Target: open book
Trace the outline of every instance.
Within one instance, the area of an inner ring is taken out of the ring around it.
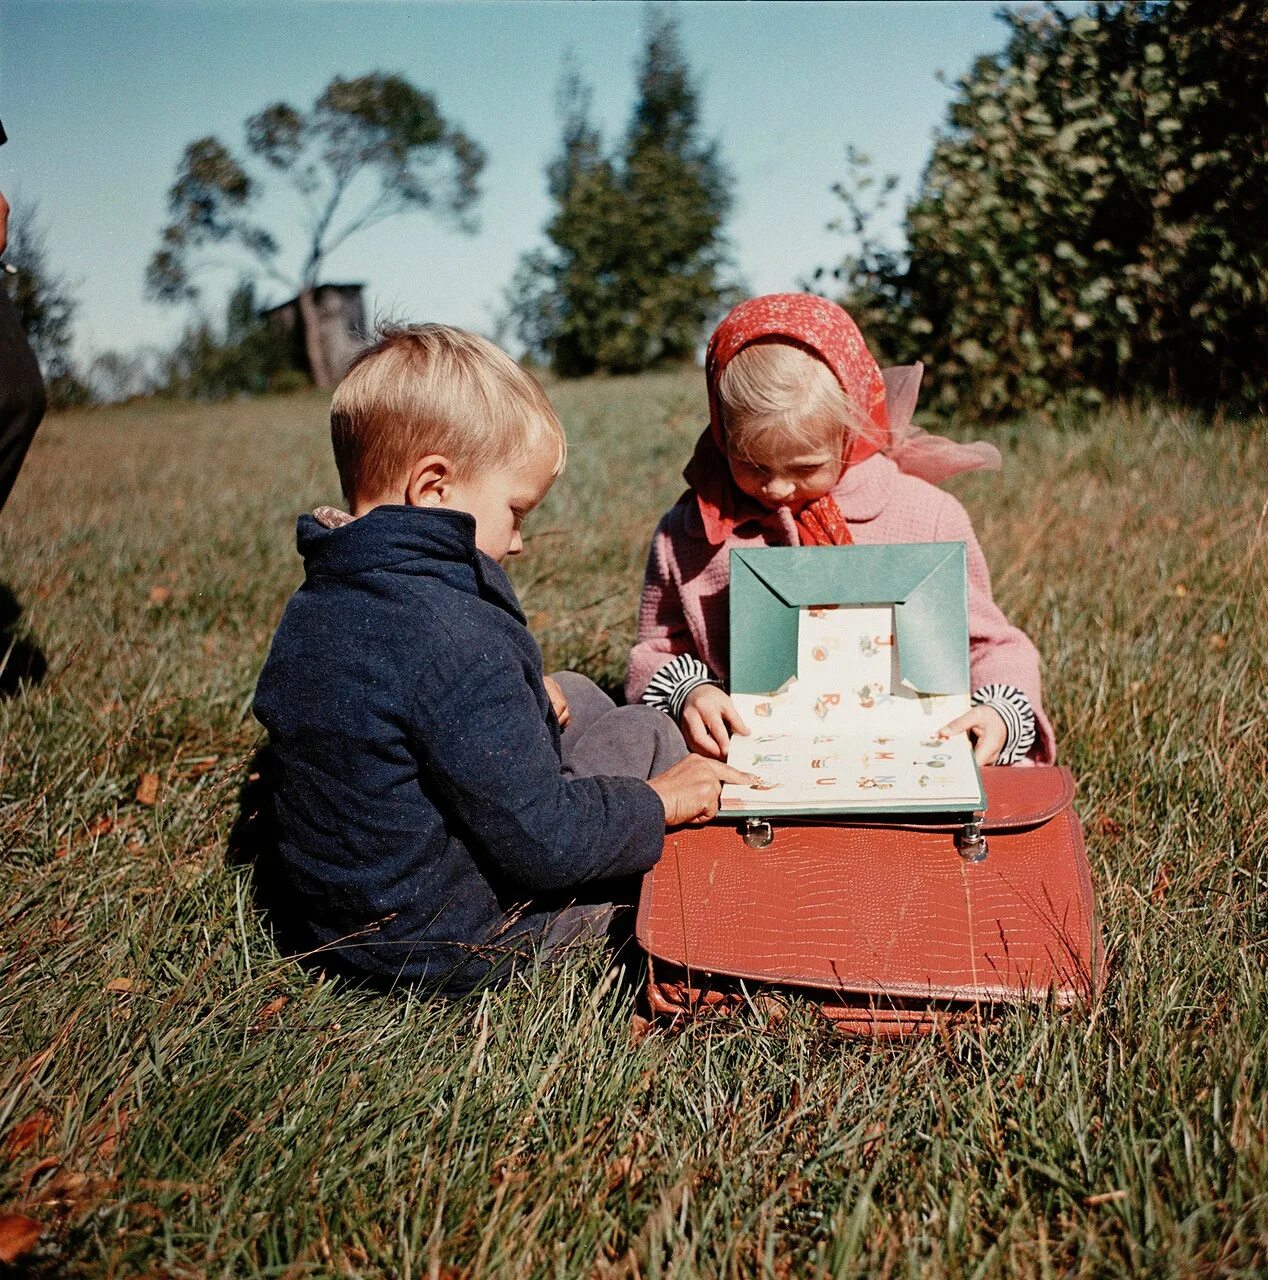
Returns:
[[[914,806],[955,810],[980,803],[980,782],[966,734],[943,741],[936,736],[940,728],[970,708],[968,694],[921,694],[900,677],[893,606],[831,606],[801,607],[798,618],[797,675],[774,694],[733,694],[733,699],[751,734],[732,738],[728,763],[762,778],[755,786],[725,786],[721,807],[729,812],[900,810]]]

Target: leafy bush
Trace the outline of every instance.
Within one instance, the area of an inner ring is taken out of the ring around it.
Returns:
[[[214,401],[234,396],[292,390],[308,385],[308,380],[292,366],[286,340],[258,315],[252,283],[244,280],[229,297],[223,328],[219,330],[205,317],[187,326],[174,346],[161,356],[156,380],[158,394],[174,398]]]
[[[1012,30],[1003,53],[981,58],[960,85],[915,201],[906,210],[907,256],[867,252],[847,264],[847,288],[871,311],[877,336],[889,357],[929,362],[940,407],[991,417],[1046,407],[1071,394],[1093,404],[1108,395],[1153,391],[1239,410],[1263,410],[1268,392],[1268,8],[1254,0],[1148,2],[1100,4],[1074,16],[1052,6],[1003,14]]]

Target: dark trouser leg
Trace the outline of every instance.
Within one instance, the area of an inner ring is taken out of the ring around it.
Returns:
[[[676,725],[665,713],[645,705],[617,707],[591,680],[574,672],[561,672],[554,675],[569,703],[570,720],[563,732],[561,746],[565,774],[576,777],[621,776],[647,779],[655,776],[685,757],[688,751]]]
[[[3,508],[45,409],[45,391],[38,364],[22,330],[16,311],[5,287],[0,283],[0,508]]]
[[[675,723],[661,711],[647,706],[617,707],[591,680],[572,671],[553,674],[569,704],[570,720],[562,735],[561,749],[565,774],[572,777],[621,776],[647,779],[658,775],[686,756],[688,750]],[[584,938],[600,936],[607,932],[618,909],[637,900],[638,882],[634,879],[584,886],[578,901],[558,914],[541,941],[540,951],[543,956]],[[583,901],[587,892],[603,900]]]

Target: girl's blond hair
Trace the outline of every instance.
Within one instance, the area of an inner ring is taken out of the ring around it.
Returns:
[[[555,476],[563,470],[567,448],[564,431],[544,391],[535,378],[492,342],[462,329],[431,323],[381,328],[376,343],[358,355],[335,390],[331,407],[332,445],[344,495],[349,502],[378,497],[398,483],[418,458],[432,452],[447,457],[463,477],[528,459],[543,440],[553,442],[559,450]]]
[[[822,360],[792,340],[776,337],[755,340],[742,348],[726,365],[717,381],[717,394],[728,451],[744,456],[755,441],[776,432],[788,447],[842,449],[846,432],[872,439],[878,430],[861,409],[851,403],[837,378]]]

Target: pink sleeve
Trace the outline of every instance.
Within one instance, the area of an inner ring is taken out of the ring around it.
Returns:
[[[636,641],[630,656],[625,688],[627,702],[634,704],[640,701],[648,683],[658,670],[674,657],[684,653],[694,653],[694,646],[686,620],[679,586],[670,569],[672,554],[670,535],[663,519],[655,532],[649,553],[638,614]]]
[[[1032,763],[1049,764],[1055,760],[1055,736],[1042,704],[1039,655],[1033,643],[1023,631],[1010,623],[993,599],[989,569],[967,513],[957,500],[945,494],[947,500],[937,518],[934,537],[941,541],[964,541],[967,548],[971,682],[974,689],[995,683],[1010,684],[1021,690],[1030,702],[1036,721],[1036,738],[1028,758]]]

